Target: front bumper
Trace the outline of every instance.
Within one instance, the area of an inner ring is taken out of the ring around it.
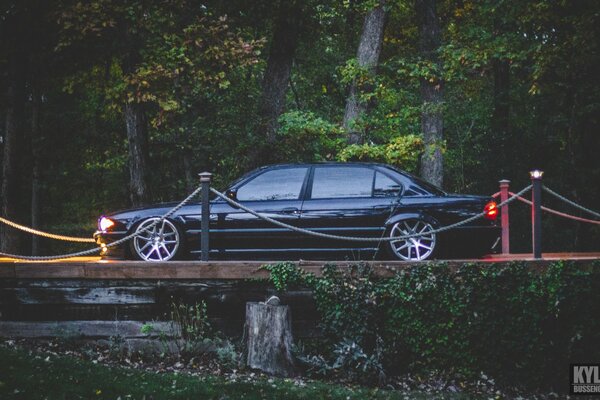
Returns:
[[[127,232],[112,232],[96,231],[93,236],[94,239],[97,245],[103,248],[100,254],[102,258],[127,258],[129,253],[128,252],[129,247],[127,242],[125,242],[115,246],[105,247],[109,244],[119,240],[123,238],[127,235]]]

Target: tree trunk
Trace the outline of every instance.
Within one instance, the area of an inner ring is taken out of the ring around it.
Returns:
[[[293,343],[291,328],[291,311],[289,306],[275,305],[248,302],[246,306],[246,332],[248,340],[248,350],[247,365],[251,368],[258,369],[270,374],[289,377],[294,375],[294,362],[291,350]]]
[[[441,76],[422,78],[420,84],[420,91],[422,99],[422,106],[421,125],[425,147],[421,162],[420,174],[423,179],[437,186],[441,187],[443,183],[443,157],[442,153],[443,137],[443,116],[442,112],[443,100],[443,89],[444,83]],[[437,52],[440,45],[440,27],[436,9],[436,0],[416,0],[416,7],[420,36],[420,51],[423,59],[436,65],[440,68]]]
[[[262,89],[259,111],[261,123],[258,129],[259,141],[249,155],[248,160],[248,167],[253,168],[277,161],[273,146],[277,140],[278,119],[284,110],[287,90],[290,82],[291,71],[300,33],[302,21],[302,3],[296,0],[292,1],[280,0],[279,9],[273,30],[273,35],[266,67],[263,78]]]
[[[41,183],[40,176],[41,135],[40,121],[41,103],[41,96],[37,87],[37,83],[34,79],[32,82],[32,102],[31,125],[31,141],[32,163],[31,198],[31,226],[37,230],[40,226],[40,187]],[[31,249],[31,255],[39,255],[40,245],[40,237],[32,234]]]
[[[132,102],[125,105],[125,118],[128,142],[129,158],[129,173],[130,177],[129,188],[131,205],[136,206],[144,204],[148,199],[147,177],[148,173],[147,169],[148,161],[147,137],[148,133],[147,122],[143,104]]]
[[[186,147],[183,151],[182,159],[183,163],[185,181],[186,191],[186,195],[194,191],[194,190],[198,185],[198,178],[196,174],[199,172],[197,170],[195,175],[193,168],[193,154],[191,149],[186,146]]]
[[[301,3],[297,1],[290,2],[284,0],[280,1],[280,9],[274,29],[273,36],[266,68],[263,79],[261,104],[260,113],[263,121],[261,127],[264,132],[267,144],[271,145],[276,142],[276,134],[278,126],[278,119],[284,109],[287,89],[289,84],[293,61],[297,46],[301,25]]]
[[[9,60],[6,98],[7,102],[5,126],[2,173],[2,188],[1,212],[3,217],[16,222],[23,222],[21,212],[23,200],[20,195],[22,190],[21,184],[22,182],[21,165],[24,158],[23,150],[25,87],[27,61],[24,53],[20,49],[9,55]],[[3,252],[17,253],[21,250],[22,240],[21,234],[4,225],[0,225],[0,247]]]
[[[359,66],[368,70],[371,75],[375,73],[382,47],[386,15],[385,8],[385,0],[380,0],[379,4],[365,16],[356,58]],[[355,80],[351,85],[349,95],[347,99],[343,123],[344,128],[348,132],[347,141],[350,144],[355,144],[362,141],[362,134],[355,129],[353,125],[367,110],[367,105],[360,101],[361,89]]]
[[[493,59],[492,66],[494,79],[493,110],[491,124],[495,147],[494,152],[496,156],[495,158],[499,164],[493,167],[495,171],[503,176],[511,172],[508,168],[508,156],[510,153],[508,149],[510,145],[509,130],[509,114],[510,110],[509,105],[510,97],[509,93],[510,87],[509,72],[509,64],[507,60],[499,59]]]

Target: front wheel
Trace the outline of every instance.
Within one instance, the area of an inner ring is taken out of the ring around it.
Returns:
[[[420,234],[420,236],[402,239],[390,240],[389,245],[391,252],[396,258],[407,261],[418,261],[425,260],[432,257],[436,248],[436,236],[433,226],[429,223],[421,219],[407,219],[395,223],[389,231],[389,237],[399,237],[416,234]]]
[[[173,223],[166,219],[161,221],[160,218],[150,218],[143,221],[137,226],[136,232],[140,234],[136,236],[132,239],[132,253],[137,258],[146,261],[167,261],[176,257],[182,249],[182,237],[178,229]]]

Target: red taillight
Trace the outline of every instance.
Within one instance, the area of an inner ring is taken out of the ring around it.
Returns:
[[[497,218],[498,212],[497,204],[493,201],[490,201],[490,202],[486,204],[484,208],[485,218],[486,218],[490,220],[494,220]]]

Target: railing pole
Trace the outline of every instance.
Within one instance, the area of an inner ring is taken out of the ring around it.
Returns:
[[[210,183],[212,174],[208,172],[204,172],[199,174],[201,185],[202,186],[201,193],[201,261],[209,261],[209,239],[210,217]]]
[[[510,254],[510,237],[509,214],[509,207],[507,203],[501,207],[501,227],[502,231],[501,238],[502,254]],[[500,188],[500,201],[505,202],[509,197],[509,188],[510,180],[499,180]]]
[[[537,259],[542,258],[542,243],[541,220],[541,183],[543,171],[537,170],[530,171],[530,175],[532,184],[532,237],[533,257]]]

